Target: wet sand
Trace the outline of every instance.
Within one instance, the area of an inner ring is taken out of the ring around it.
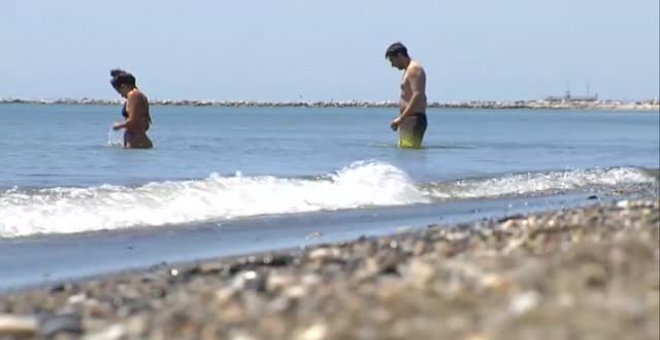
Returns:
[[[0,295],[0,339],[54,337],[100,339],[508,339],[657,339],[660,335],[660,268],[659,230],[660,203],[655,195],[651,198],[493,220],[447,227],[439,226],[388,236],[310,247],[304,250],[272,253],[229,259],[220,259],[107,276]]]

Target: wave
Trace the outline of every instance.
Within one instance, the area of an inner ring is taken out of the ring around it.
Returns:
[[[650,183],[655,181],[655,176],[644,169],[623,167],[623,168],[576,170],[558,171],[539,173],[516,174],[493,178],[470,179],[441,183],[432,183],[426,186],[428,194],[438,199],[459,199],[482,198],[517,195],[525,195],[543,193],[562,192],[587,188],[612,186],[641,183]]]
[[[623,168],[565,171],[508,175],[491,178],[477,178],[448,182],[416,183],[402,170],[392,165],[380,162],[360,161],[333,173],[313,178],[280,178],[268,176],[221,176],[214,173],[207,178],[196,180],[155,182],[136,187],[106,185],[84,188],[55,188],[24,190],[14,188],[0,193],[0,238],[9,238],[38,234],[69,233],[202,222],[270,214],[281,214],[375,207],[426,204],[445,200],[532,194],[550,191],[569,190],[598,186],[653,182],[654,177],[637,168]]]

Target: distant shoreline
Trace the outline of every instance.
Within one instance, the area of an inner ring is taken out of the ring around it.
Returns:
[[[660,111],[660,100],[630,101],[609,100],[587,101],[572,101],[523,100],[519,101],[484,101],[450,102],[443,103],[437,102],[430,102],[428,108],[471,109],[540,109],[563,110],[569,109],[580,110],[611,110],[634,111]],[[359,100],[337,101],[261,101],[239,100],[179,100],[158,99],[150,101],[153,106],[189,106],[200,107],[204,106],[227,107],[298,107],[321,108],[397,108],[399,104],[395,101],[373,101]],[[83,99],[34,99],[0,98],[0,104],[25,104],[48,105],[119,105],[124,101],[120,100],[81,98]]]

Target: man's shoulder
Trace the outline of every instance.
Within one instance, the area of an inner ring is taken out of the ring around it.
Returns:
[[[420,62],[416,61],[415,60],[413,64],[412,62],[413,69],[417,70],[419,72],[425,72],[424,68]]]
[[[422,65],[419,63],[415,61],[410,64],[409,68],[406,73],[408,74],[406,75],[414,76],[425,75],[425,71]]]

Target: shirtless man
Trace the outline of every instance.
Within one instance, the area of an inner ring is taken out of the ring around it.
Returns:
[[[427,119],[426,114],[427,100],[425,92],[426,82],[426,75],[422,65],[409,57],[407,49],[402,43],[397,42],[389,46],[385,55],[393,67],[404,71],[401,84],[400,115],[391,122],[390,126],[394,131],[399,130],[399,146],[403,148],[420,148],[427,126]]]
[[[113,87],[122,97],[127,98],[121,114],[126,118],[124,122],[116,123],[113,127],[114,130],[125,129],[124,138],[124,148],[134,148],[145,149],[152,148],[153,144],[146,133],[151,123],[149,111],[149,103],[147,97],[137,88],[135,77],[131,74],[122,70],[111,70],[111,83]]]

